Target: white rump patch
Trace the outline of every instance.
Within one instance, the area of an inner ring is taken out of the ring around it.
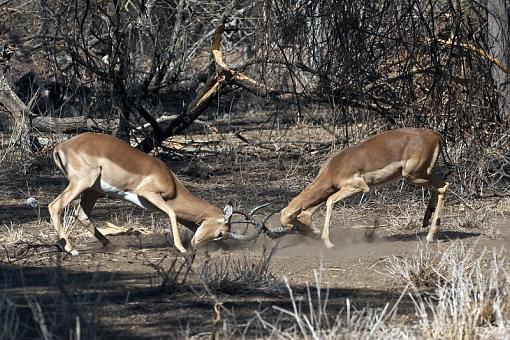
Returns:
[[[124,199],[144,209],[154,210],[153,204],[151,204],[145,199],[133,193],[123,191],[111,185],[105,181],[101,179],[100,184],[101,190],[106,194],[111,195],[115,195]]]

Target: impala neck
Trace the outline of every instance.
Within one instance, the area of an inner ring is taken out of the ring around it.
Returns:
[[[172,201],[173,208],[179,220],[189,224],[189,222],[198,226],[207,219],[219,219],[223,218],[223,212],[218,208],[195,196],[189,191],[179,182],[177,183],[177,196]]]
[[[288,206],[294,208],[299,211],[303,211],[322,203],[332,194],[337,191],[331,183],[327,180],[320,173],[319,176],[312,182],[296,197],[290,202]]]

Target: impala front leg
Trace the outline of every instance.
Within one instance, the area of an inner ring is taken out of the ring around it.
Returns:
[[[318,209],[322,206],[323,202],[319,204],[301,212],[297,217],[297,220],[305,225],[309,226],[310,230],[311,228],[315,234],[316,233],[320,234],[320,232],[316,227],[314,222],[313,221],[313,216]]]
[[[177,219],[175,212],[159,194],[155,193],[147,193],[139,195],[150,201],[149,202],[153,205],[160,210],[164,212],[168,215],[170,219],[173,237],[174,245],[181,253],[186,253],[186,249],[183,247],[179,232],[178,226]]]
[[[437,207],[438,201],[438,194],[436,190],[432,190],[431,196],[428,203],[423,220],[422,227],[422,228],[426,228],[430,226],[431,222],[431,218],[433,214]]]
[[[175,212],[170,208],[168,212],[169,218],[170,216],[174,244],[178,250],[182,253],[186,253],[186,250],[182,244],[182,243],[179,232],[177,218]]]

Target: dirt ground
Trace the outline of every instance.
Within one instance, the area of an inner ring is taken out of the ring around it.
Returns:
[[[358,196],[336,206],[332,220],[332,240],[336,247],[327,250],[320,241],[297,235],[290,235],[274,241],[262,235],[255,243],[221,242],[198,251],[191,271],[184,280],[184,269],[177,279],[172,279],[173,272],[167,270],[184,264],[164,230],[170,224],[162,214],[150,214],[117,199],[100,199],[92,216],[99,227],[109,220],[120,226],[153,228],[154,233],[149,235],[108,236],[119,248],[107,253],[84,228],[74,228],[72,234],[80,254],[77,258],[59,254],[52,245],[56,237],[48,216],[47,205],[65,187],[65,180],[43,156],[36,171],[31,171],[29,176],[12,176],[0,182],[0,237],[4,249],[0,254],[2,280],[1,291],[16,304],[22,326],[19,332],[26,338],[42,336],[36,324],[22,318],[34,314],[34,300],[41,306],[47,324],[59,324],[58,320],[70,315],[81,315],[88,323],[80,328],[102,338],[147,339],[194,337],[209,337],[213,329],[214,303],[222,302],[222,319],[239,326],[230,333],[224,329],[221,337],[257,336],[257,330],[248,326],[259,312],[267,320],[277,319],[280,314],[273,306],[292,308],[285,279],[298,297],[305,294],[307,285],[315,286],[318,275],[324,292],[328,289],[328,310],[338,311],[345,307],[347,299],[356,307],[380,307],[398,301],[403,286],[388,276],[385,267],[392,256],[411,257],[423,243],[427,231],[418,229],[428,196],[419,189],[396,182],[363,197]],[[270,146],[279,149],[287,145],[293,145],[273,156],[271,150],[251,145],[243,149],[238,138],[221,133],[194,136],[194,143],[200,143],[201,153],[181,151],[182,155],[162,157],[192,192],[218,206],[230,201],[245,209],[268,201],[275,207],[285,204],[313,178],[321,161],[328,155],[314,132],[307,135],[308,145],[284,142]],[[439,241],[428,246],[439,251],[458,238],[469,247],[510,249],[510,201],[501,199],[468,202],[453,194],[448,197]],[[226,278],[228,270],[250,271],[274,247],[268,270],[261,270],[257,279],[232,282]],[[198,275],[207,271],[212,292],[208,292]],[[411,302],[405,297],[399,305],[399,313],[404,317]],[[31,196],[37,199],[40,209],[28,207],[25,200]],[[69,330],[55,326],[52,332],[66,338]],[[324,209],[320,209],[314,220],[319,227],[323,223]],[[264,134],[250,137],[263,147]],[[278,214],[269,221],[278,226]],[[247,329],[245,334],[235,333],[238,329]],[[190,233],[181,232],[189,242]],[[376,223],[380,226],[374,230],[368,228]]]

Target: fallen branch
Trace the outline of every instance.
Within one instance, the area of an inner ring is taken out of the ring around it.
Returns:
[[[137,227],[124,227],[118,226],[110,222],[106,222],[106,226],[102,227],[98,227],[98,229],[103,235],[108,236],[113,236],[134,235],[144,235],[153,234],[153,231],[147,228]]]
[[[34,118],[32,121],[32,127],[37,130],[45,132],[53,132],[57,131],[61,133],[71,133],[89,131],[112,131],[119,123],[119,119],[98,119],[79,116],[81,117],[64,117],[60,118],[54,117],[39,117]]]
[[[170,121],[177,119],[178,115],[172,115],[168,116],[164,115],[155,120],[158,124]],[[145,124],[140,126],[135,129],[136,130],[140,131],[148,128],[152,126],[149,122]],[[199,124],[200,125],[204,125],[210,127],[209,123],[202,120],[196,119],[193,123]]]
[[[510,70],[508,68],[503,62],[503,61],[492,55],[488,52],[472,44],[468,43],[455,42],[451,39],[446,40],[437,38],[434,41],[444,45],[459,47],[469,50],[475,53],[484,59],[495,65],[508,75],[510,74]],[[429,44],[433,40],[428,39]]]

